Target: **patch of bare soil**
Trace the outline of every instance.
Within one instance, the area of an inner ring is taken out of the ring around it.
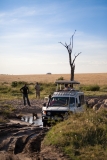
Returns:
[[[5,104],[13,106],[15,109],[17,114],[18,113],[23,112],[23,113],[27,113],[40,112],[42,108],[44,101],[43,99],[34,99],[30,100],[31,106],[25,105],[27,106],[24,106],[23,101],[24,100],[17,99],[13,100],[8,100],[2,101],[0,102],[0,106],[1,108],[4,104],[7,105]]]
[[[0,124],[0,160],[67,160],[67,157],[64,156],[63,153],[58,152],[57,149],[50,147],[46,147],[41,145],[44,138],[49,129],[50,128],[42,128],[44,127],[34,125],[20,120],[20,115],[33,115],[33,113],[38,113],[36,114],[40,117],[42,109],[42,106],[43,100],[32,100],[31,102],[31,106],[23,106],[23,101],[19,100],[15,100],[11,101],[6,101],[1,103],[0,107],[2,107],[4,102],[6,104],[10,104],[15,108],[15,112],[10,115],[10,120],[8,123],[4,124]]]
[[[94,110],[98,110],[103,109],[101,108],[107,109],[107,96],[106,95],[104,96],[92,96],[86,97],[86,102],[87,108],[92,108]]]

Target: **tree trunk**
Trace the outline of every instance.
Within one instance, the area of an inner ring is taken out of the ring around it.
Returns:
[[[75,66],[73,65],[71,65],[71,72],[70,77],[71,75],[70,80],[73,81],[74,81],[74,74]],[[73,84],[71,84],[72,89],[73,88]]]
[[[71,75],[70,80],[73,81],[74,81],[74,74],[75,66],[74,65],[72,66],[71,64]]]

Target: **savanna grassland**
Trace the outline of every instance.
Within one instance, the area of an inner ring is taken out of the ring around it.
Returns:
[[[84,105],[85,109],[83,113],[70,114],[68,119],[55,125],[51,127],[45,137],[40,139],[40,137],[36,139],[33,136],[32,141],[28,141],[26,146],[25,146],[26,152],[26,156],[28,160],[34,160],[30,157],[36,156],[35,148],[39,147],[37,140],[39,141],[41,148],[39,148],[39,152],[37,151],[40,160],[43,159],[47,160],[50,159],[50,160],[54,158],[56,160],[58,159],[63,160],[103,160],[107,160],[107,109],[106,107],[98,110],[98,111],[88,108]],[[30,113],[34,108],[36,112],[38,105],[41,112],[40,103],[44,96],[51,94],[55,91],[56,86],[54,82],[55,80],[63,78],[65,80],[70,80],[70,74],[45,74],[43,75],[0,75],[0,101],[1,105],[0,110],[1,115],[0,120],[0,124],[4,124],[7,119],[7,117],[11,115],[16,109],[22,114],[24,110],[24,107],[22,111],[22,95],[20,91],[20,87],[22,87],[26,81],[30,89],[29,96],[30,100],[32,104],[30,108],[26,111]],[[107,73],[97,73],[89,74],[75,74],[75,80],[80,82],[80,88],[85,94],[89,99],[96,97],[102,101],[103,101],[103,95],[106,103],[107,91]],[[34,87],[36,82],[39,82],[41,87],[41,97],[39,100],[35,98],[35,91]],[[14,155],[19,158],[18,160],[23,159],[23,153],[21,150],[20,158],[18,154]],[[12,141],[13,145],[13,151],[15,147],[19,150],[19,145],[15,144]],[[22,143],[20,146],[24,146],[23,135],[22,136]],[[1,141],[4,146],[4,141],[2,137],[2,132]],[[3,148],[1,144],[0,157],[3,153],[1,152],[2,148]],[[11,139],[15,142],[12,136],[6,140]],[[29,151],[30,144],[33,151]],[[12,151],[10,157],[14,156]],[[10,142],[7,141],[7,147]],[[21,139],[18,136],[17,139]],[[5,152],[8,154],[8,151]],[[27,129],[28,131],[28,126]],[[37,146],[36,144],[37,141]]]
[[[24,81],[30,83],[42,82],[47,83],[52,82],[54,83],[56,79],[61,78],[59,77],[63,77],[65,80],[69,80],[70,78],[70,74],[43,74],[27,75],[9,75],[1,74],[0,77],[0,83],[12,83],[14,81]],[[107,85],[107,73],[89,73],[91,74],[87,73],[89,74],[85,73],[87,74],[75,74],[75,80],[80,82],[81,84],[86,85],[91,85],[89,84],[93,85],[91,84],[96,85],[94,84],[101,85]]]
[[[21,98],[20,88],[26,83],[29,85],[30,92],[29,96],[31,97],[29,98],[35,98],[35,91],[34,87],[36,82],[39,82],[41,87],[41,98],[43,98],[43,97],[53,93],[56,89],[55,82],[57,79],[61,79],[68,80],[70,79],[70,74],[44,74],[26,75],[11,75],[1,74],[0,77],[0,93],[1,97],[0,99],[12,99]],[[84,91],[85,95],[105,95],[107,91],[107,73],[91,73],[89,74],[75,74],[75,80],[80,82],[79,88],[80,90]]]

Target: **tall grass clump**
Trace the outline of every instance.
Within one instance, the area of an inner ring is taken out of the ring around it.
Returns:
[[[100,86],[98,85],[88,85],[84,86],[81,86],[80,89],[82,89],[84,91],[100,91]]]
[[[73,114],[73,115],[69,117],[69,119],[63,122],[59,123],[52,128],[47,134],[43,142],[43,145],[50,145],[56,147],[66,155],[72,160],[106,160],[107,154],[107,110],[100,110],[99,112],[95,112],[91,110],[87,110],[86,112],[82,113]]]
[[[8,92],[10,89],[10,87],[5,85],[0,85],[0,93],[4,93],[4,94]]]
[[[100,87],[100,90],[104,92],[107,92],[107,85],[104,85]]]

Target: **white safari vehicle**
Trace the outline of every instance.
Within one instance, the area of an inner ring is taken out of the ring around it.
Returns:
[[[48,97],[47,102],[43,104],[42,113],[42,119],[43,125],[44,127],[52,123],[53,122],[60,121],[66,119],[68,117],[69,113],[81,112],[83,111],[84,97],[84,93],[82,92],[69,87],[71,84],[71,86],[75,84],[80,84],[79,82],[75,81],[69,81],[61,80],[57,80],[55,83],[57,84],[57,88],[53,95]],[[62,85],[67,86],[67,87],[62,89]],[[60,86],[60,91],[59,88],[59,84]]]

